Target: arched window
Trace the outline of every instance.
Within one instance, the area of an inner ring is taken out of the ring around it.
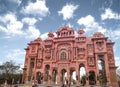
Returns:
[[[62,60],[66,60],[66,53],[64,52],[62,52],[60,56],[61,61]]]

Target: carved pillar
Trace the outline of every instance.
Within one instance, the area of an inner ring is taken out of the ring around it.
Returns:
[[[28,58],[28,67],[26,71],[27,76],[26,77],[26,82],[30,81],[29,80],[30,70],[30,58]]]
[[[70,60],[70,50],[68,50],[68,59],[66,60]]]
[[[107,81],[107,85],[111,84],[110,83],[110,72],[109,67],[108,63],[109,65],[108,61],[107,54],[104,55],[105,59],[105,68]]]
[[[89,72],[87,70],[86,73],[87,71],[86,76],[86,85],[89,85]]]
[[[68,67],[67,74],[67,79],[69,83],[70,81],[70,71]]]
[[[77,47],[74,47],[73,50],[73,56],[74,54],[73,59],[74,60],[75,60],[77,56]]]
[[[79,73],[78,64],[76,62],[77,67],[76,68],[76,84],[79,84],[78,73]]]
[[[73,56],[72,60],[76,59],[75,58],[75,47],[73,47],[73,51],[71,52],[73,52]]]
[[[51,49],[51,56],[53,60],[54,58],[54,49]]]
[[[61,82],[61,74],[59,69],[58,71],[57,82],[57,84],[60,84]]]
[[[51,84],[52,80],[52,70],[51,68],[49,72],[51,73],[49,73],[48,84]]]
[[[78,71],[78,83],[81,84],[80,73],[80,68]]]
[[[100,85],[99,79],[99,75],[98,62],[98,56],[99,55],[95,54],[95,58],[96,66],[96,72],[95,70],[97,80],[96,81],[96,85]]]

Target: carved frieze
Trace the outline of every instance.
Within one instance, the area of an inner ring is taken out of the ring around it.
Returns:
[[[78,48],[77,53],[78,51],[78,55],[85,54],[85,48]]]
[[[38,51],[38,59],[41,59],[42,57],[43,52],[43,48],[41,46]]]
[[[36,49],[35,46],[31,46],[31,53],[34,53]]]
[[[88,52],[93,52],[93,44],[89,44],[87,45],[88,47]]]
[[[113,61],[113,55],[112,54],[108,54],[108,59],[109,63],[113,63],[114,59]]]
[[[51,55],[51,51],[50,48],[47,48],[45,52],[46,52],[46,55],[45,55],[47,59],[50,59]]]
[[[95,62],[94,57],[90,57],[89,56],[88,61],[89,66],[91,66],[95,65]]]
[[[75,41],[80,42],[85,42],[86,41],[86,37],[79,37],[75,39],[77,40]]]
[[[38,59],[37,62],[37,68],[41,68],[42,64],[42,59]]]
[[[96,43],[97,45],[97,49],[100,51],[102,51],[104,47],[103,48],[104,42],[100,40],[101,41],[97,41]]]
[[[45,46],[51,46],[53,42],[50,40],[49,41],[45,41]]]

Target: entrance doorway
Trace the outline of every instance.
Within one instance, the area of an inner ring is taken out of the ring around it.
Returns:
[[[96,83],[95,76],[95,72],[94,71],[90,71],[89,74],[89,85],[95,85]]]
[[[70,74],[69,72],[70,75],[69,80],[70,84],[75,84],[76,82],[76,74],[75,67],[71,67],[70,70]]]
[[[36,79],[37,80],[40,85],[41,83],[42,77],[42,73],[41,72],[37,72]]]
[[[79,74],[80,82],[83,86],[84,85],[86,84],[86,72],[84,64],[80,64],[79,67],[79,72],[80,76]]]
[[[54,84],[57,84],[57,80],[56,82],[57,76],[57,70],[55,69],[53,69],[52,76],[52,80]]]
[[[99,59],[98,62],[99,75],[99,79],[100,85],[106,85],[107,81],[106,72],[105,67],[105,63],[103,59]]]
[[[63,85],[66,81],[68,81],[67,78],[67,71],[64,69],[62,69],[61,72],[61,81]]]
[[[50,65],[46,65],[45,68],[45,72],[44,81],[48,81],[50,78],[49,71],[50,73]]]

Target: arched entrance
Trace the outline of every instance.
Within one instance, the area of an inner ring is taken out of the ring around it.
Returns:
[[[41,83],[42,78],[43,80],[42,76],[42,73],[41,72],[37,72],[36,75],[36,80],[37,80],[40,85]]]
[[[67,78],[67,71],[64,69],[62,69],[61,72],[61,82],[62,84],[66,82]]]
[[[34,61],[31,60],[30,67],[30,72],[28,77],[28,81],[32,81],[34,79],[33,72],[34,65]]]
[[[95,85],[96,84],[95,73],[94,71],[90,71],[89,74],[89,78],[88,76],[89,80],[89,85]]]
[[[50,73],[50,65],[45,65],[45,70],[44,77],[44,81],[46,81],[47,82],[50,78],[49,71]]]
[[[55,69],[53,69],[52,74],[52,82],[55,84],[57,84],[57,80],[56,82],[57,78],[57,70]]]
[[[70,75],[69,80],[71,84],[75,84],[76,82],[76,72],[74,67],[73,66],[70,70]]]
[[[79,67],[79,73],[80,75],[79,76],[80,80],[79,78],[80,84],[85,85],[86,83],[86,74],[85,65],[84,64],[80,64]]]
[[[105,61],[103,59],[99,59],[98,61],[98,65],[99,75],[99,79],[100,85],[106,85],[107,81],[106,74],[105,65]]]

